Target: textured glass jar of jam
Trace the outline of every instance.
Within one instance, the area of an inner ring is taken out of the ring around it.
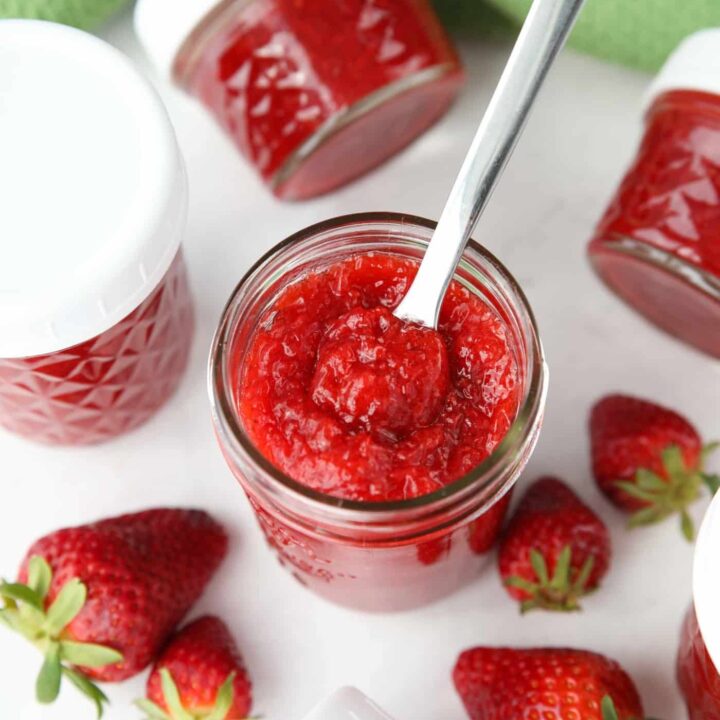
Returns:
[[[416,260],[422,256],[435,224],[415,217],[378,213],[339,218],[304,230],[277,246],[244,277],[229,301],[214,340],[209,378],[216,433],[226,460],[248,496],[267,539],[282,563],[301,583],[323,597],[340,604],[364,610],[385,611],[417,607],[449,594],[478,576],[487,561],[503,519],[513,485],[532,453],[540,428],[547,378],[542,350],[530,308],[519,287],[497,260],[475,243],[470,244],[455,278],[494,309],[506,322],[518,362],[518,412],[503,440],[479,466],[441,489],[414,499],[378,502],[342,499],[314,490],[290,478],[270,463],[251,441],[238,410],[238,380],[242,372],[237,359],[247,357],[248,344],[267,308],[288,283],[351,253],[379,252]]]
[[[677,678],[688,709],[689,720],[720,720],[720,673],[718,669],[720,660],[720,577],[717,561],[717,549],[720,542],[720,496],[715,496],[707,512],[697,539],[693,568],[693,594],[694,604],[687,613],[682,627],[677,662]]]
[[[589,247],[590,260],[601,278],[624,300],[665,331],[708,354],[720,358],[720,30],[709,30],[692,36],[679,48],[658,77],[649,95],[649,105],[645,119],[645,133],[637,155],[598,226]]]
[[[57,24],[15,20],[0,22],[0,43],[5,57],[0,72],[0,123],[8,132],[0,147],[3,163],[0,192],[4,198],[0,224],[4,255],[0,269],[0,427],[40,442],[73,445],[101,442],[140,425],[165,403],[177,387],[188,362],[193,330],[193,308],[181,247],[187,208],[187,181],[172,127],[158,96],[122,54],[94,37]],[[52,122],[48,122],[47,107],[53,107]]]
[[[140,0],[137,11],[137,27],[151,55],[168,68],[176,82],[205,105],[278,198],[301,199],[328,192],[371,169],[409,143],[443,114],[460,88],[463,77],[459,61],[428,0],[227,0],[181,0],[178,12],[185,20],[175,20],[174,55],[169,61],[168,10],[160,0]]]

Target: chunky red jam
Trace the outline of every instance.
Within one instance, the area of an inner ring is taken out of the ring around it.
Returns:
[[[686,617],[682,629],[677,664],[678,680],[687,705],[690,720],[720,720],[720,677],[710,657],[700,632],[695,612],[692,607]]]
[[[106,440],[140,425],[165,403],[177,387],[188,362],[193,330],[193,310],[183,258],[178,255],[160,284],[143,303],[124,319],[100,335],[68,349],[46,355],[16,359],[0,359],[0,426],[33,440],[54,444],[86,444]]]
[[[254,0],[227,4],[222,12],[209,19],[178,59],[177,72],[182,82],[209,107],[242,151],[280,197],[301,198],[325,192],[375,166],[419,134],[444,112],[463,81],[458,59],[427,0]]]
[[[720,357],[720,96],[692,91],[672,91],[661,95],[649,110],[645,136],[636,158],[598,227],[590,248],[591,258],[600,275],[625,299],[662,328],[707,352]]]
[[[438,332],[396,320],[391,311],[405,294],[417,269],[417,261],[385,253],[350,255],[296,279],[277,295],[254,331],[246,356],[235,360],[239,373],[236,402],[247,433],[262,453],[283,472],[312,489],[338,497],[363,501],[386,501],[413,498],[433,492],[464,475],[484,460],[504,437],[517,414],[519,400],[518,361],[507,324],[489,303],[454,281],[443,304]]]

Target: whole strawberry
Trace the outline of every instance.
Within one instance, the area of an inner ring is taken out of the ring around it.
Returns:
[[[152,720],[193,720],[200,717],[209,720],[243,720],[248,717],[252,703],[250,680],[234,640],[225,624],[217,617],[205,616],[189,624],[173,637],[156,662],[147,683],[147,699],[138,701],[138,705]]]
[[[611,554],[611,545],[608,531],[601,519],[577,497],[573,491],[560,480],[552,477],[544,477],[533,483],[524,495],[501,540],[498,560],[500,574],[510,595],[521,602],[522,612],[537,608],[562,611],[579,610],[579,599],[599,586],[609,567]]]
[[[645,400],[621,395],[611,395],[600,400],[592,409],[590,423],[593,473],[600,488],[616,506],[627,512],[633,512],[629,525],[636,526],[659,522],[676,513],[680,515],[683,534],[691,541],[694,537],[694,528],[687,508],[699,498],[703,483],[714,493],[720,484],[720,478],[703,473],[704,460],[709,453],[718,447],[717,442],[703,447],[699,434],[689,421],[674,411]]]
[[[633,682],[619,664],[599,654],[581,650],[545,648],[535,649],[515,649],[479,647],[462,652],[455,666],[453,675],[454,683],[471,720],[525,720],[536,717],[545,720],[565,720],[570,717],[582,720],[640,720],[643,716],[642,704]]]
[[[100,715],[107,698],[90,680],[121,681],[138,673],[148,665],[172,631],[200,595],[226,553],[227,539],[224,529],[206,513],[198,510],[156,509],[100,521],[88,525],[60,530],[40,539],[30,549],[22,565],[17,583],[2,583],[0,592],[5,604],[0,617],[39,648],[46,658],[36,684],[38,700],[51,703],[58,695],[63,675],[94,701]]]

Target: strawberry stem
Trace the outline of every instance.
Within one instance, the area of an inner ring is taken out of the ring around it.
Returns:
[[[28,564],[28,584],[0,582],[0,595],[3,605],[0,609],[0,619],[10,628],[24,637],[38,648],[44,654],[44,661],[36,682],[36,695],[39,702],[46,704],[51,703],[58,697],[63,675],[94,703],[99,717],[103,714],[104,705],[108,700],[104,693],[82,673],[75,666],[98,668],[122,662],[124,656],[114,649],[100,645],[71,641],[65,637],[66,627],[78,616],[87,601],[87,589],[80,579],[74,578],[63,585],[52,603],[46,608],[47,597],[52,583],[53,573],[47,561],[40,557],[32,557]]]
[[[687,540],[693,542],[695,535],[695,528],[688,507],[698,499],[703,484],[714,494],[720,487],[720,476],[703,473],[703,466],[708,455],[720,447],[720,443],[711,443],[704,447],[697,467],[689,468],[686,463],[681,448],[676,445],[669,445],[662,452],[663,476],[643,467],[637,470],[632,480],[620,480],[616,482],[617,487],[631,497],[641,502],[644,506],[632,515],[629,522],[631,528],[658,523],[675,514],[679,514],[682,533]]]
[[[522,601],[520,608],[523,614],[534,609],[542,609],[554,611],[580,611],[579,598],[587,594],[591,591],[588,585],[595,563],[595,556],[589,556],[578,571],[574,571],[572,564],[572,548],[568,544],[559,553],[551,579],[545,557],[535,548],[530,550],[530,563],[537,578],[534,582],[518,576],[511,576],[505,580],[506,586],[518,589],[530,597]]]

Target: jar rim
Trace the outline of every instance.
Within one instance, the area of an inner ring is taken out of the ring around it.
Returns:
[[[526,296],[513,276],[495,256],[472,239],[466,247],[491,265],[511,289],[528,325],[533,343],[531,370],[524,399],[506,435],[489,456],[469,472],[440,489],[428,494],[405,500],[370,502],[350,500],[313,490],[282,472],[263,455],[246,433],[239,418],[225,378],[226,350],[232,341],[231,322],[236,299],[248,282],[271,260],[290,247],[329,231],[365,224],[386,223],[400,227],[415,227],[432,231],[436,226],[435,222],[411,214],[388,212],[366,212],[339,216],[308,226],[275,245],[248,270],[234,289],[224,309],[211,346],[208,371],[208,389],[216,431],[221,432],[234,452],[241,450],[281,488],[290,491],[295,498],[318,508],[340,513],[348,519],[366,522],[373,517],[378,519],[399,513],[421,511],[440,502],[444,505],[456,498],[464,498],[469,490],[482,489],[474,487],[495,470],[506,465],[508,460],[523,444],[535,421],[541,416],[546,397],[548,371],[535,317]]]

